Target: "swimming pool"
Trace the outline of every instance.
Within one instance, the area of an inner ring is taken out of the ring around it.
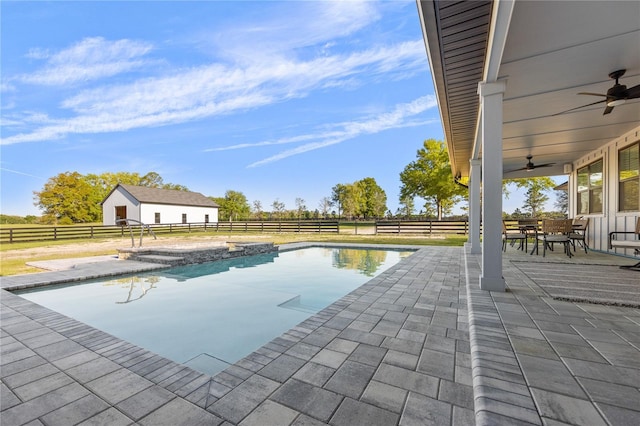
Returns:
[[[239,360],[397,263],[413,252],[373,249],[312,247],[303,249],[219,261],[115,278],[52,286],[15,292],[25,298],[71,317],[201,372],[213,375]]]

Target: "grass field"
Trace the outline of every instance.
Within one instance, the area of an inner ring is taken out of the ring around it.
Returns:
[[[467,236],[463,235],[413,236],[407,235],[399,236],[387,235],[383,236],[369,235],[360,235],[360,227],[359,234],[342,234],[293,233],[281,234],[245,233],[231,235],[220,233],[191,233],[163,235],[156,240],[145,235],[143,241],[143,246],[188,244],[203,243],[215,241],[265,241],[272,242],[276,245],[300,241],[354,243],[420,245],[462,246],[467,240]],[[90,239],[21,243],[5,244],[0,245],[0,276],[4,276],[38,272],[43,270],[26,265],[27,262],[105,255],[116,255],[118,248],[131,247],[131,240],[128,236],[123,238],[113,239]],[[135,245],[139,244],[139,236],[136,236]]]

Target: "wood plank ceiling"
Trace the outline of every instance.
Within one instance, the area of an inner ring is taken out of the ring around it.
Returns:
[[[469,176],[469,160],[472,154],[479,108],[479,99],[477,93],[478,83],[483,80],[483,74],[492,8],[492,1],[420,1],[420,12],[422,16],[423,31],[429,35],[427,48],[431,53],[430,57],[438,63],[431,63],[431,71],[433,75],[435,88],[441,110],[441,118],[443,123],[453,175]]]

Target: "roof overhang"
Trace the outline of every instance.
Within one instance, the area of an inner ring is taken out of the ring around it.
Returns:
[[[453,175],[469,176],[469,159],[482,157],[478,135],[480,119],[479,114],[478,82],[505,80],[503,123],[503,170],[509,178],[563,174],[563,164],[572,163],[640,125],[640,99],[628,100],[609,114],[603,116],[604,103],[564,111],[599,101],[598,97],[577,94],[581,92],[604,93],[615,83],[607,75],[620,68],[627,71],[619,82],[630,87],[640,83],[640,1],[449,1],[417,0],[418,9],[450,159]],[[526,165],[526,155],[532,155],[534,164],[554,162],[553,166],[537,169],[532,172],[510,172]]]

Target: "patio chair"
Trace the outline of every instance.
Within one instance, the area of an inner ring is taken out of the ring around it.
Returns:
[[[503,251],[506,252],[507,242],[514,246],[515,242],[519,242],[518,249],[524,249],[524,251],[527,251],[527,234],[514,229],[510,231],[503,220],[502,226],[503,236],[502,235],[503,247]]]
[[[640,217],[638,217],[636,222],[636,226],[635,231],[615,231],[609,233],[609,249],[618,248],[630,248],[634,249],[634,255],[640,255]],[[635,234],[635,239],[627,239],[621,240],[617,239],[618,234]],[[620,268],[627,269],[631,269],[640,271],[640,262],[633,265],[620,266]]]
[[[536,245],[531,254],[535,251],[536,255],[539,253],[538,248],[540,242],[542,242],[543,248],[543,258],[546,254],[547,249],[553,251],[555,243],[562,243],[566,255],[572,258],[571,247],[569,236],[572,230],[572,219],[544,219],[542,222],[541,232],[536,235]]]
[[[588,245],[586,240],[588,224],[589,224],[589,218],[578,218],[573,220],[572,225],[572,232],[568,235],[574,252],[576,251],[576,243],[577,243],[584,248],[585,254],[588,252]]]

